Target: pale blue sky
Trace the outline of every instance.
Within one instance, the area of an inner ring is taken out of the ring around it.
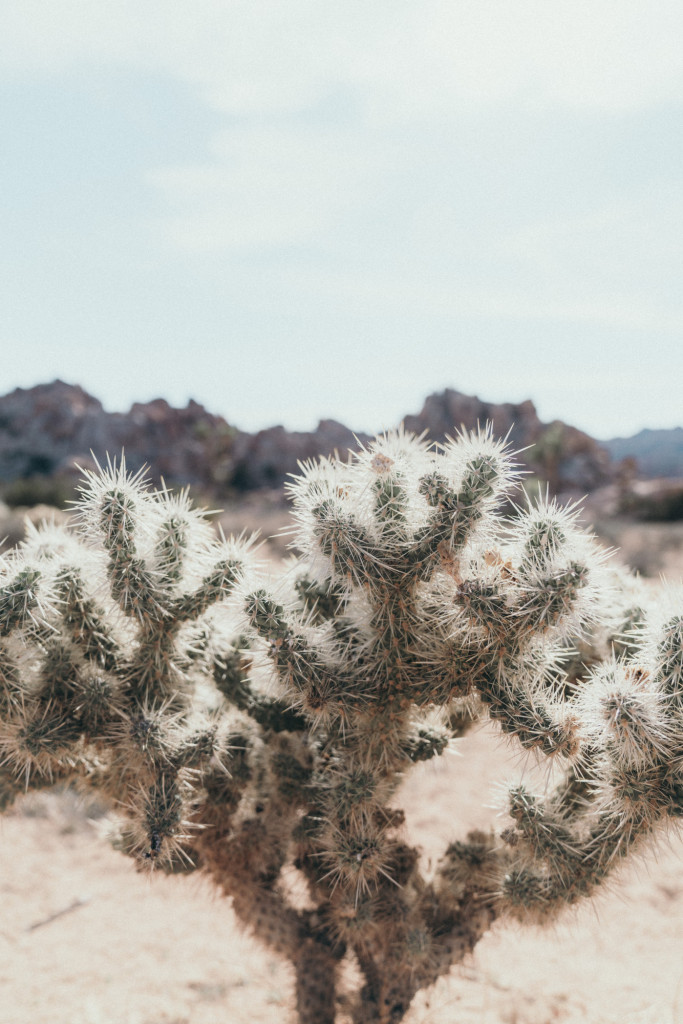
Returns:
[[[449,386],[493,401],[533,398],[543,419],[564,418],[601,438],[682,424],[683,108],[683,4],[650,0],[372,0],[173,0],[23,0],[0,10],[0,206],[1,212],[0,393],[59,377],[87,388],[113,410],[160,395],[182,406],[191,396],[246,430],[281,422],[305,430],[327,415],[366,431],[386,427],[420,408],[426,394]]]

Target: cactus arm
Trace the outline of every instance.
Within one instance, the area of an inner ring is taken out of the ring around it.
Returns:
[[[496,508],[515,477],[508,449],[484,430],[435,448],[402,432],[378,438],[347,463],[334,460],[307,466],[291,486],[299,554],[283,579],[267,586],[251,576],[249,545],[217,538],[187,496],[158,491],[113,465],[86,478],[75,531],[33,530],[18,553],[0,562],[0,807],[7,807],[22,789],[70,779],[108,797],[119,817],[115,842],[143,866],[206,872],[229,898],[239,921],[294,966],[298,1016],[302,1024],[334,1024],[340,1002],[340,961],[355,957],[364,985],[344,1006],[354,1024],[399,1024],[415,995],[463,959],[497,918],[507,916],[542,921],[595,892],[627,855],[683,815],[683,633],[680,594],[655,615],[628,581],[606,578],[594,544],[577,525],[575,512],[543,500],[502,519]],[[540,797],[519,784],[508,795],[509,826],[498,836],[476,832],[449,844],[430,879],[420,871],[420,851],[404,841],[404,813],[394,805],[402,779],[415,763],[440,756],[484,712],[521,746],[553,758],[564,773],[555,790]],[[309,906],[303,910],[289,895],[292,870],[308,888]],[[583,665],[572,647],[583,644],[590,657]]]

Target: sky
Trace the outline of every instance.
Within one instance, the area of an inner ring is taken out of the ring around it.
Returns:
[[[683,60],[683,5],[678,0],[193,0],[26,0],[0,6],[0,394],[57,378],[84,386],[114,412],[159,396],[182,407],[191,397],[245,430],[278,424],[309,430],[322,418],[336,418],[357,430],[384,430],[420,408],[427,394],[450,387],[489,401],[534,401],[542,420],[563,419],[602,439],[683,424]]]

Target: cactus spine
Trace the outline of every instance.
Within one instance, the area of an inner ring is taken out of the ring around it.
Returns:
[[[156,491],[115,465],[87,477],[72,530],[32,529],[22,547],[3,561],[0,577],[0,808],[22,791],[67,780],[107,795],[118,817],[116,844],[143,865],[207,872],[224,891],[243,924],[295,965],[297,1013],[302,1024],[333,1024],[338,1009],[337,972],[343,958],[354,957],[364,982],[345,1004],[354,1024],[401,1021],[414,995],[462,960],[496,919],[508,915],[541,922],[593,892],[628,853],[683,811],[683,599],[673,593],[648,617],[634,580],[607,569],[594,541],[577,526],[576,513],[541,500],[503,519],[497,509],[516,478],[508,448],[483,431],[451,441],[439,450],[405,433],[382,436],[347,463],[338,459],[307,465],[291,486],[297,556],[276,583],[260,577],[247,542],[219,539],[185,496]],[[519,784],[508,792],[509,825],[499,834],[476,832],[450,843],[430,877],[402,833],[403,812],[393,805],[398,785],[414,763],[437,756],[485,713],[523,747],[555,761],[563,776],[553,792],[538,797]],[[293,903],[282,874],[293,866],[307,882],[308,906]]]

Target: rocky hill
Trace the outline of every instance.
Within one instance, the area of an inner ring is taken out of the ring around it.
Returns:
[[[496,436],[503,437],[508,436],[515,449],[526,449],[520,457],[532,474],[547,482],[554,493],[577,491],[583,493],[605,484],[611,477],[610,458],[591,437],[574,427],[557,420],[547,425],[541,422],[532,401],[528,400],[519,404],[494,404],[448,389],[443,392],[429,395],[420,414],[405,416],[404,423],[406,428],[417,433],[425,431],[432,440],[440,441],[460,428],[473,429],[490,421]]]
[[[241,431],[193,400],[183,409],[172,408],[164,399],[134,404],[127,413],[107,413],[99,400],[77,386],[58,381],[26,389],[19,388],[0,398],[0,485],[20,481],[73,477],[75,463],[90,465],[91,454],[101,462],[124,451],[131,470],[147,464],[154,479],[174,485],[189,484],[219,498],[237,490],[280,487],[289,473],[296,472],[299,461],[353,448],[368,438],[333,420],[322,420],[314,432],[291,432],[278,425],[253,434]],[[531,448],[522,455],[528,469],[555,492],[590,491],[611,479],[609,454],[588,435],[559,421],[544,425],[538,418],[533,402],[494,404],[449,389],[429,396],[418,414],[405,416],[405,427],[439,442],[461,428],[471,429],[490,421],[497,436],[508,435],[516,448]]]
[[[209,451],[221,448],[225,438],[229,449],[234,432],[221,417],[212,415],[192,400],[185,409],[173,409],[163,398],[144,404],[134,404],[127,413],[107,413],[100,401],[77,386],[58,381],[24,390],[20,388],[0,398],[0,481],[71,471],[75,459],[89,465],[91,452],[99,461],[105,461],[107,453],[120,454],[124,449],[129,464],[136,469],[145,462],[152,466],[157,477],[167,476],[175,481],[202,483],[210,474]]]

